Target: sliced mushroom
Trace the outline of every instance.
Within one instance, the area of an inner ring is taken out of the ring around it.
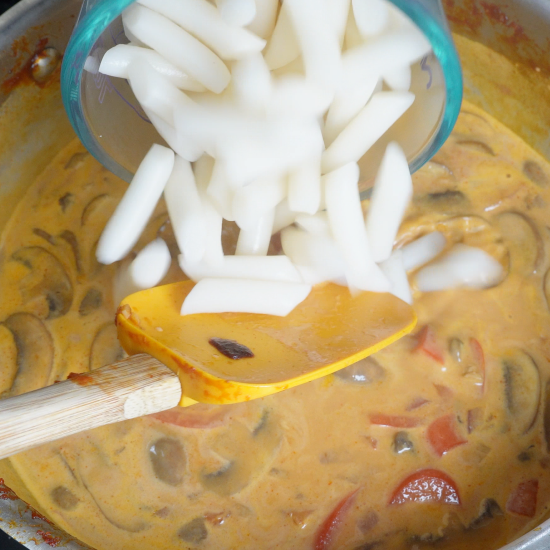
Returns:
[[[78,506],[79,500],[73,492],[63,486],[58,486],[51,491],[51,497],[55,504],[63,510],[68,511],[73,510]]]
[[[0,394],[5,392],[11,388],[17,373],[17,347],[13,333],[5,326],[0,324]]]
[[[70,247],[74,257],[75,265],[78,274],[82,274],[82,267],[80,251],[78,242],[75,235],[71,230],[65,230],[59,234],[59,237],[67,243]]]
[[[357,525],[360,531],[364,534],[372,530],[379,522],[379,518],[378,514],[374,511],[370,511],[364,515],[357,521]]]
[[[411,538],[411,542],[419,543],[426,543],[430,546],[435,545],[440,546],[438,543],[443,541],[452,537],[456,537],[458,533],[463,532],[464,528],[463,524],[459,516],[453,512],[448,512],[443,516],[441,525],[438,527],[437,531],[425,533],[421,535],[413,535]]]
[[[480,465],[484,461],[491,451],[491,448],[480,442],[475,443],[471,443],[464,447],[460,459],[461,461],[468,465],[476,467]]]
[[[510,257],[511,269],[521,275],[526,276],[539,271],[544,261],[544,244],[536,225],[530,218],[519,212],[505,212],[498,215],[495,219],[510,253]]]
[[[156,478],[162,482],[173,486],[177,486],[183,484],[186,469],[187,459],[183,446],[178,440],[167,437],[163,437],[153,442],[149,447],[148,454]]]
[[[264,471],[268,468],[281,441],[282,434],[279,426],[273,414],[268,414],[260,425],[258,429],[251,431],[239,422],[235,422],[214,441],[211,447],[214,452],[226,461],[225,465],[219,470],[211,472],[203,471],[201,475],[201,483],[207,489],[221,496],[229,496],[240,492]]]
[[[414,199],[415,204],[422,207],[427,211],[436,211],[450,213],[457,213],[470,207],[470,202],[466,195],[462,192],[454,189],[447,189],[449,190],[439,192],[429,193],[423,195],[415,196]]]
[[[373,357],[367,357],[347,367],[335,372],[335,376],[344,381],[357,384],[366,385],[383,380],[387,374],[385,370]]]
[[[124,357],[124,352],[118,341],[116,327],[113,323],[108,323],[100,328],[93,340],[90,353],[89,366],[90,371],[95,370],[104,366],[112,364]]]
[[[488,121],[481,115],[472,111],[461,109],[460,113],[459,120],[464,119],[462,118],[472,117],[485,123],[488,127],[492,129],[492,127]]]
[[[205,523],[204,518],[199,517],[192,520],[186,524],[178,531],[178,535],[184,542],[196,545],[207,539],[208,533]]]
[[[81,226],[87,226],[96,221],[97,225],[102,229],[107,220],[114,210],[115,204],[114,198],[108,194],[104,193],[97,196],[90,200],[84,208],[81,215]]]
[[[52,235],[45,231],[39,228],[33,228],[33,233],[46,241],[50,244],[54,246],[57,244],[55,239]]]
[[[467,425],[468,433],[470,434],[479,428],[483,424],[484,416],[484,410],[480,407],[476,407],[468,410],[467,415]]]
[[[528,160],[524,162],[522,169],[524,175],[528,177],[532,182],[541,187],[547,187],[550,183],[550,177],[543,169],[540,164],[532,160]]]
[[[523,462],[527,462],[533,459],[533,455],[534,445],[533,445],[528,448],[528,449],[521,452],[517,455],[517,457],[518,461]]]
[[[40,302],[39,307],[46,318],[51,319],[59,317],[67,313],[71,306],[73,299],[73,286],[64,268],[57,258],[43,248],[38,246],[21,248],[12,255],[12,259],[21,263],[29,269],[29,273],[20,281],[21,294],[25,302]]]
[[[467,139],[462,139],[455,142],[460,146],[486,155],[495,156],[495,153],[491,147],[484,142],[479,140]]]
[[[103,302],[103,298],[101,292],[94,288],[90,288],[82,300],[79,307],[79,313],[81,316],[85,316],[89,315],[100,308]]]
[[[499,516],[503,516],[503,511],[495,500],[491,498],[483,500],[480,507],[480,512],[478,517],[476,518],[469,524],[468,529],[477,529],[482,528],[486,526],[491,523],[494,518]]]
[[[16,313],[7,318],[3,325],[12,332],[17,350],[17,373],[11,388],[11,395],[17,395],[44,387],[50,382],[54,361],[54,346],[52,337],[42,321],[34,315],[27,313]]]
[[[514,431],[523,434],[528,433],[535,423],[540,405],[541,389],[540,373],[537,364],[531,356],[522,350],[515,350],[506,354],[502,362],[503,374],[505,405],[513,420]]]
[[[72,169],[78,169],[83,165],[85,160],[90,154],[86,151],[78,152],[72,155],[68,162],[65,165],[65,170]]]
[[[68,192],[61,197],[59,198],[58,203],[60,206],[63,213],[65,213],[68,208],[74,204],[75,200],[74,196],[72,193]]]
[[[147,529],[148,524],[143,513],[143,504],[140,500],[141,491],[132,484],[134,474],[127,471],[116,461],[112,461],[102,449],[95,444],[87,449],[93,449],[93,452],[81,453],[77,458],[76,472],[79,483],[88,493],[100,514],[112,525],[118,529],[132,533],[137,533]],[[125,506],[118,505],[124,499]]]

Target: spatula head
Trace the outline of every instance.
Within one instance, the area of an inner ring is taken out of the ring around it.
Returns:
[[[409,305],[390,294],[363,292],[353,297],[346,287],[330,284],[315,287],[306,300],[285,317],[267,315],[235,313],[180,315],[181,304],[194,285],[191,280],[154,288],[131,295],[122,302],[116,316],[119,340],[128,354],[147,353],[164,363],[178,375],[182,385],[183,395],[196,401],[219,404],[244,401],[268,395],[324,376],[349,365],[387,346],[412,330],[416,323],[416,315]],[[217,338],[236,341],[250,349],[255,356],[232,360],[216,349],[210,341]]]

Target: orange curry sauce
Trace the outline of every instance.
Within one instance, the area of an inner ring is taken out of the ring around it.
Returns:
[[[253,549],[496,549],[542,521],[550,504],[549,410],[546,404],[549,363],[550,316],[546,293],[550,288],[545,276],[550,264],[550,166],[503,126],[472,106],[465,105],[454,133],[436,157],[414,176],[415,196],[397,242],[399,246],[435,229],[445,233],[449,246],[459,241],[483,248],[503,264],[508,276],[492,289],[414,293],[419,329],[377,355],[327,378],[246,404],[219,406],[198,405],[96,429],[21,454],[0,463],[0,476],[23,498],[63,529],[98,550]],[[75,142],[59,154],[27,193],[2,235],[0,254],[0,391],[7,397],[64,379],[72,372],[89,372],[122,356],[113,324],[117,266],[99,266],[93,254],[98,237],[126,186],[103,169]],[[176,253],[164,205],[160,204],[136,251],[159,233]],[[226,225],[224,235],[226,251],[234,247],[235,227]],[[182,277],[174,263],[167,281]]]

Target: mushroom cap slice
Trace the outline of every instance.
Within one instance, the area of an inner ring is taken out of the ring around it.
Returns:
[[[29,274],[21,279],[20,285],[21,293],[25,303],[36,301],[45,301],[46,319],[53,319],[65,315],[70,309],[73,299],[73,285],[62,264],[55,256],[40,246],[22,247],[12,254],[12,259],[25,265],[29,270]]]
[[[54,361],[54,345],[52,337],[41,319],[30,313],[15,313],[6,319],[2,324],[12,332],[17,350],[17,372],[10,391],[11,395],[17,395],[47,386],[50,382]]]

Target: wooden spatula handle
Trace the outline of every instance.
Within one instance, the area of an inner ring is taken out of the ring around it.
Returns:
[[[29,393],[0,401],[0,459],[31,448],[72,434],[108,424],[169,409],[177,405],[181,396],[181,385],[176,375],[160,362],[146,354],[132,356],[114,364]]]

